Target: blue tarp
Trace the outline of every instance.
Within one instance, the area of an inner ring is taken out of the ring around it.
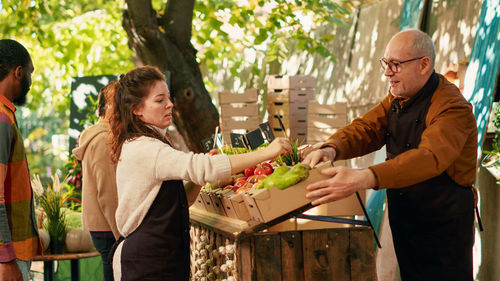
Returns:
[[[500,64],[500,31],[499,27],[500,11],[500,1],[496,0],[485,0],[483,3],[478,23],[478,27],[474,41],[471,55],[465,76],[463,94],[473,105],[478,128],[478,142],[480,151],[488,122],[488,119],[491,106]]]

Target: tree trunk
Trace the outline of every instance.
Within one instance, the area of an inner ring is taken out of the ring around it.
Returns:
[[[127,0],[127,7],[123,12],[123,26],[128,35],[130,48],[135,52],[137,65],[155,65],[162,71],[168,71],[171,76],[170,90],[174,109],[173,119],[176,126],[190,150],[197,152],[204,151],[201,140],[210,137],[219,123],[219,114],[212,102],[203,82],[202,76],[196,58],[196,51],[190,42],[191,34],[193,9],[195,0],[168,0],[163,17],[159,17],[152,7],[151,0]]]

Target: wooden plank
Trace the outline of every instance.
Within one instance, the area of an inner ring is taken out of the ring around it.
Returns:
[[[258,104],[256,103],[240,103],[238,104],[222,104],[221,107],[221,119],[225,119],[237,116],[259,116]]]
[[[304,267],[304,272],[305,280],[312,281],[322,281],[326,280],[347,281],[351,280],[350,276],[349,255],[349,229],[332,229],[330,230],[325,230],[303,231],[302,235],[303,239]],[[357,281],[363,279],[352,279]]]
[[[343,102],[337,102],[334,104],[320,104],[316,101],[309,101],[308,104],[308,113],[315,114],[333,114],[346,115],[347,113],[347,103]]]
[[[205,211],[200,210],[195,208],[189,208],[190,216],[190,220],[191,224],[198,225],[233,239],[237,238],[244,232],[248,229],[252,229],[253,225],[247,222],[240,220],[222,216],[217,214]]]
[[[302,117],[302,119],[306,119],[307,115],[308,107],[307,109],[307,104],[302,102],[291,102],[293,103],[285,102],[269,102],[267,108],[268,113],[269,111],[269,115],[273,115],[277,114],[286,116],[289,115],[293,115]]]
[[[313,115],[309,114],[308,116],[307,114],[307,122],[308,127],[315,128],[343,128],[347,123],[347,116],[345,115]]]
[[[377,280],[375,266],[376,268],[375,259],[374,240],[372,230],[369,228],[350,228],[350,253],[351,275],[351,280],[360,280],[373,281]]]
[[[310,88],[315,88],[316,79],[311,76],[302,75],[288,76],[276,75],[272,75],[268,77],[268,89],[286,89],[293,88],[291,89]]]
[[[273,102],[291,102],[302,103],[306,106],[309,101],[314,100],[314,90],[312,89],[303,90],[297,89],[275,89],[268,92],[268,101]]]
[[[281,119],[283,126],[287,129],[304,129],[300,131],[302,131],[306,132],[307,125],[307,121],[301,117],[299,116],[289,115],[285,115],[281,117]],[[269,115],[268,119],[269,123],[272,128],[280,128],[280,124],[277,117],[273,115]]]
[[[279,234],[273,234],[267,233],[265,234],[255,234],[254,238],[254,246],[255,250],[254,254],[255,258],[255,280],[262,281],[270,281],[283,280],[281,274],[282,269],[281,260],[281,240]]]
[[[237,249],[238,253],[237,257],[238,271],[239,280],[252,280],[252,274],[254,267],[254,262],[252,248],[251,237],[246,238],[239,241]]]
[[[301,232],[293,231],[288,232],[281,232],[281,251],[282,273],[282,280],[291,281],[304,281],[304,268],[302,248],[302,236]]]
[[[231,92],[232,91],[223,91],[219,93],[219,104],[240,103],[248,103],[257,102],[258,100],[258,93],[257,89],[247,89],[243,94],[239,94]]]
[[[233,118],[229,118],[221,119],[221,128],[222,132],[240,129],[252,130],[257,129],[260,123],[260,118],[257,116],[253,117],[250,117],[244,118],[247,120],[238,120]]]

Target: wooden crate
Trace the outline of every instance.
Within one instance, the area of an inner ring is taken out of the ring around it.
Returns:
[[[319,142],[323,142],[335,132],[347,125],[347,107],[346,103],[338,103],[331,105],[320,105],[315,101],[311,101],[308,103],[307,120],[307,143],[312,144]]]
[[[245,133],[254,130],[259,127],[260,121],[258,106],[258,93],[257,89],[248,89],[243,94],[239,94],[228,91],[223,91],[219,93],[220,113],[221,120],[220,121],[220,129],[225,143],[231,143],[230,138],[230,134],[233,132]]]
[[[247,89],[243,94],[234,93],[230,91],[223,91],[219,93],[219,104],[242,103],[256,103],[258,100],[258,93],[257,89]]]
[[[191,269],[193,281],[201,280],[220,279],[250,281],[254,280],[319,281],[331,280],[346,281],[369,281],[376,280],[374,243],[372,230],[366,227],[355,227],[332,229],[277,232],[253,232],[238,236],[229,225],[235,221],[220,222],[214,218],[192,213],[191,218]],[[202,265],[208,260],[212,262],[210,266]],[[209,248],[212,251],[202,251]]]
[[[277,114],[285,116],[292,115],[303,117],[304,121],[306,119],[307,115],[307,103],[299,102],[295,102],[291,103],[287,102],[268,102],[267,110],[269,115],[275,115]]]
[[[315,87],[316,79],[311,76],[302,75],[288,76],[276,75],[272,75],[268,77],[268,89],[302,89],[306,88],[306,89]]]
[[[309,88],[307,89],[279,89],[269,90],[267,98],[269,102],[301,102],[306,103],[309,101],[314,99],[314,88]]]

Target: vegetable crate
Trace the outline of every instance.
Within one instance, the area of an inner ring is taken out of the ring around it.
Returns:
[[[233,232],[231,228],[197,215],[192,215],[191,222],[191,280],[196,281],[206,280],[249,281],[257,280],[316,281],[332,280],[345,281],[367,281],[376,280],[374,244],[372,230],[366,227],[356,227],[332,229],[276,232]]]
[[[221,131],[225,142],[230,144],[230,133],[236,130],[248,132],[246,131],[257,129],[260,123],[260,120],[258,108],[258,93],[257,89],[248,89],[243,94],[239,94],[228,91],[223,91],[219,93],[219,99],[221,118]]]
[[[265,188],[261,189],[252,189],[243,193],[232,194],[230,195],[222,193],[201,191],[193,206],[195,208],[202,211],[237,220],[257,224],[269,223],[283,216],[301,209],[310,205],[310,200],[305,198],[306,192],[305,187],[310,183],[329,178],[319,173],[323,169],[331,167],[330,162],[323,162],[313,169],[309,171],[309,177],[305,180],[283,190],[274,187],[269,189]],[[308,211],[304,214],[315,215],[349,217],[357,215],[364,215],[363,210],[355,194],[347,198],[315,207],[309,206]],[[326,223],[311,223],[303,224],[303,220],[286,222],[279,225],[280,230],[286,230],[303,229],[332,227],[332,224]],[[365,202],[365,192],[360,192],[361,201]],[[341,164],[336,162],[337,165]]]
[[[334,133],[339,129],[343,128],[347,123],[347,107],[346,103],[338,103],[331,105],[321,105],[314,101],[309,101],[307,113],[307,143],[312,144],[325,141]]]
[[[268,105],[269,121],[275,135],[282,137],[288,136],[293,140],[297,139],[300,142],[306,142],[307,126],[306,118],[307,116],[307,106],[309,101],[314,99],[314,95],[315,77],[298,75],[296,76],[270,76],[268,80]],[[285,132],[279,123],[278,118],[280,116]]]

